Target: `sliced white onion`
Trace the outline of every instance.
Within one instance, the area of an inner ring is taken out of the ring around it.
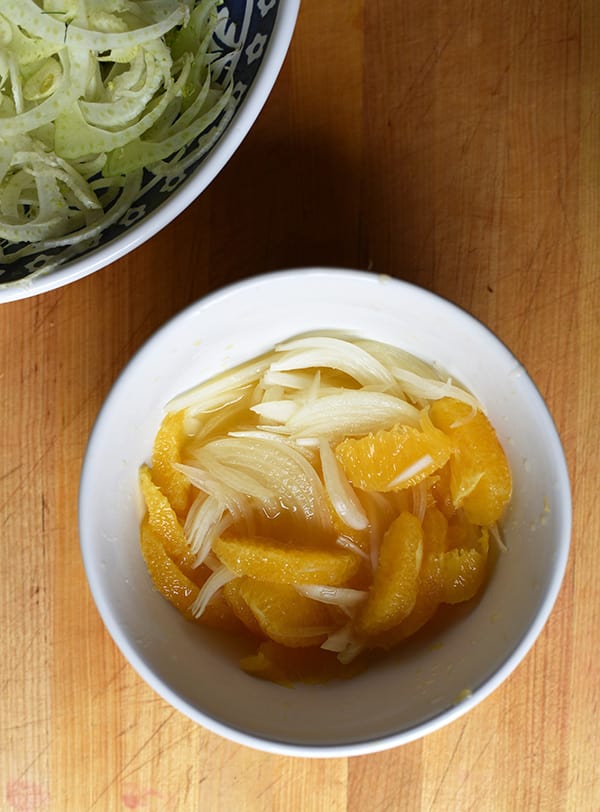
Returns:
[[[319,445],[322,469],[325,486],[332,505],[334,509],[343,522],[354,529],[359,530],[365,529],[368,525],[368,518],[357,496],[344,473],[328,442],[321,439]]]
[[[264,419],[283,424],[288,422],[293,416],[299,407],[291,400],[280,400],[278,401],[270,401],[262,402],[251,407],[250,410]]]
[[[386,389],[394,386],[394,378],[386,368],[370,354],[356,344],[342,339],[324,336],[308,336],[289,341],[277,346],[276,351],[281,354],[272,364],[271,369],[277,371],[286,371],[324,367],[339,370],[349,375],[363,385],[377,385]]]
[[[412,512],[422,524],[427,507],[427,485],[426,480],[423,480],[413,487],[412,492],[413,509]]]
[[[423,401],[440,399],[446,397],[454,398],[468,404],[474,409],[482,408],[478,400],[468,392],[450,381],[428,380],[416,374],[404,369],[394,368],[394,376],[402,385],[404,391],[412,398]]]
[[[212,597],[227,583],[236,577],[235,573],[231,572],[225,565],[221,565],[219,568],[215,569],[202,586],[196,598],[191,606],[191,611],[195,618],[201,617]]]
[[[335,541],[336,544],[341,547],[349,550],[365,559],[365,560],[370,561],[370,556],[350,538],[343,534],[337,537]]]
[[[321,585],[300,585],[296,584],[295,588],[298,593],[313,600],[327,604],[336,606],[350,616],[353,616],[358,606],[366,600],[368,592],[366,591],[348,588],[336,587]]]
[[[354,660],[364,649],[364,643],[354,637],[353,633],[352,624],[348,624],[333,632],[321,646],[322,649],[339,653],[337,659],[343,664],[348,664]]]
[[[338,653],[344,651],[351,641],[353,634],[352,623],[348,623],[328,636],[327,640],[322,643],[320,647],[325,650],[332,651]]]
[[[216,376],[180,394],[169,401],[166,407],[167,411],[174,412],[186,409],[193,415],[212,412],[229,404],[235,402],[246,393],[247,387],[257,383],[264,370],[268,367],[268,358],[257,359]]]
[[[280,386],[285,389],[300,390],[306,390],[314,377],[309,373],[299,372],[280,372],[269,368],[262,377],[261,384],[266,387],[271,386]]]
[[[193,565],[198,566],[204,562],[211,549],[212,541],[221,534],[232,522],[231,514],[227,513],[222,502],[214,496],[205,497],[202,495],[196,499],[186,518],[184,526],[184,532],[192,551],[197,556]]]
[[[389,495],[375,492],[366,492],[362,494],[365,501],[365,507],[369,521],[370,532],[369,543],[370,557],[372,569],[375,570],[378,562],[380,542],[385,531],[397,514],[397,512],[390,502]]]
[[[508,548],[503,539],[501,529],[496,522],[488,527],[489,532],[492,537],[496,543],[499,549],[503,552],[507,552]]]
[[[388,485],[388,489],[392,489],[396,488],[425,469],[433,463],[433,459],[430,454],[426,454],[407,467],[394,478]]]
[[[299,408],[285,425],[285,430],[296,438],[306,436],[319,436],[334,442],[349,436],[358,436],[382,429],[388,429],[397,424],[418,425],[419,411],[409,403],[386,393],[363,390],[347,390],[343,394],[323,395],[316,400]]]
[[[297,449],[286,443],[269,439],[240,438],[228,436],[210,442],[195,453],[199,465],[205,468],[207,474],[232,491],[241,480],[246,483],[242,493],[259,501],[268,509],[275,504],[282,506],[327,530],[331,529],[331,521],[323,486],[313,466]]]

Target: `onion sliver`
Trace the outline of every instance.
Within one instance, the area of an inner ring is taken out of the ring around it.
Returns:
[[[319,445],[322,469],[325,486],[334,509],[342,521],[350,527],[357,530],[365,529],[368,525],[368,518],[356,494],[347,479],[328,442],[321,439]]]
[[[350,616],[352,616],[360,604],[366,600],[368,593],[367,591],[348,588],[327,586],[325,585],[302,585],[296,584],[295,588],[298,593],[314,600],[327,604],[337,606]]]
[[[192,614],[197,618],[201,617],[211,599],[225,584],[234,579],[237,576],[224,565],[221,565],[219,568],[215,569],[202,586],[198,594],[191,607]]]
[[[289,371],[310,368],[329,367],[346,373],[363,385],[375,385],[386,388],[392,388],[395,382],[393,377],[385,367],[370,354],[354,343],[343,339],[325,336],[294,339],[275,348],[280,355],[273,363],[271,367],[273,371]]]

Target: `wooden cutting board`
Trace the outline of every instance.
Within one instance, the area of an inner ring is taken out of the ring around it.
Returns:
[[[600,619],[598,459],[600,440],[598,413],[600,282],[600,4],[591,0],[304,0],[292,46],[277,85],[250,135],[210,188],[178,220],[129,256],[68,288],[0,307],[0,769],[0,810],[86,810],[335,811],[488,810],[492,811],[600,810]],[[471,713],[426,739],[382,754],[357,758],[310,761],[262,754],[231,743],[192,724],[155,695],[128,666],[106,633],[87,590],[78,548],[77,495],[80,466],[92,422],[118,372],[144,340],[175,312],[221,284],[273,269],[315,264],[368,268],[421,284],[460,304],[497,332],[530,371],[554,414],[570,467],[574,500],[573,552],[560,598],[537,644],[510,679]]]

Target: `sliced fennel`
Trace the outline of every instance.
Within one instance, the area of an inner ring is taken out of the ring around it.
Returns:
[[[217,0],[63,0],[0,0],[0,238],[9,244],[0,249],[1,263],[6,266],[19,261],[30,254],[63,246],[87,246],[107,227],[122,218],[142,188],[144,172],[177,173],[187,167],[187,147],[197,142],[196,158],[212,144],[213,133],[202,134],[221,117],[230,115],[232,81],[216,79],[212,66],[212,42],[218,22]]]

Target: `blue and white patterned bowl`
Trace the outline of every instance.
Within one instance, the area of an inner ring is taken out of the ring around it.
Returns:
[[[263,106],[275,82],[291,41],[300,0],[224,0],[215,37],[215,48],[222,51],[224,68],[233,82],[231,101],[223,116],[188,147],[187,159],[170,173],[166,164],[164,174],[145,176],[140,192],[124,214],[92,241],[85,244],[26,253],[19,261],[2,263],[2,256],[8,256],[16,247],[0,239],[0,303],[25,298],[63,286],[105,267],[143,243],[168,224],[196,199],[226,164],[249,131]]]

